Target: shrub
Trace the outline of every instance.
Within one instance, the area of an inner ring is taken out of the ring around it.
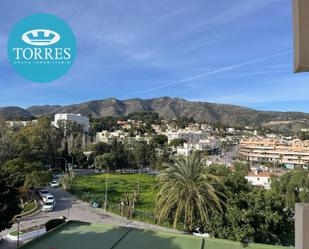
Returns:
[[[46,231],[49,231],[58,226],[64,223],[65,221],[65,219],[52,219],[48,221],[47,221],[45,225],[46,229]]]
[[[61,180],[61,184],[64,190],[69,190],[71,187],[73,183],[76,176],[75,175],[73,171],[70,171],[64,175]]]

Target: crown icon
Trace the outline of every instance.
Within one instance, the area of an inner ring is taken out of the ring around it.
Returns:
[[[32,33],[27,34],[27,36],[31,42],[51,42],[52,40],[55,36],[54,34],[45,32],[43,31],[39,31],[36,33],[32,32]]]
[[[56,32],[52,30],[42,29],[37,29],[33,30],[30,30],[24,33],[23,32],[22,39],[23,41],[28,44],[36,46],[42,46],[51,45],[57,43],[60,39],[60,35]]]

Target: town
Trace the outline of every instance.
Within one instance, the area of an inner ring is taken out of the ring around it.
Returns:
[[[249,249],[309,249],[309,94],[308,80],[309,64],[309,0],[292,0],[292,4],[281,0],[228,0],[106,1],[56,0],[52,1],[2,0],[0,11],[0,196],[0,249]]]

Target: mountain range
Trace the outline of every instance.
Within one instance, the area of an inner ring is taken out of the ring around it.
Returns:
[[[281,130],[287,129],[298,130],[305,127],[309,127],[309,114],[298,112],[286,112],[260,111],[244,107],[232,105],[203,102],[194,102],[179,98],[163,97],[149,99],[139,99],[139,98],[124,100],[119,100],[114,98],[110,98],[101,100],[95,100],[77,104],[63,106],[59,105],[52,105],[32,106],[26,109],[18,107],[0,107],[0,117],[6,119],[28,119],[32,117],[47,116],[51,116],[57,113],[79,113],[83,115],[95,117],[116,116],[122,116],[136,112],[156,112],[162,117],[172,118],[183,117],[192,117],[197,121],[204,121],[213,123],[218,122],[227,125],[242,125],[276,127]]]

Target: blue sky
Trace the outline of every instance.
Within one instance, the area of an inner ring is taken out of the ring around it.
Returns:
[[[89,1],[79,0],[0,0],[0,106],[16,105],[24,107],[45,104],[69,104],[110,97],[122,99],[133,98],[151,98],[161,96],[172,96],[193,100],[241,105],[263,110],[298,111],[309,112],[309,74],[293,74],[293,53],[291,0],[190,0],[158,0],[154,1],[144,0],[93,0]],[[71,27],[77,38],[78,48],[77,58],[70,71],[63,77],[51,83],[35,83],[25,80],[14,71],[8,62],[6,52],[6,44],[9,33],[15,23],[25,17],[35,13],[49,13],[54,14],[65,20]]]

